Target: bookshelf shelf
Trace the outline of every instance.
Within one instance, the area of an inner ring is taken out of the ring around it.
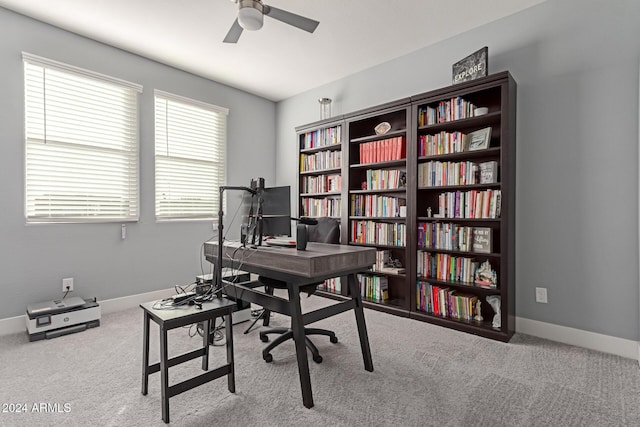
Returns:
[[[359,246],[371,247],[384,248],[390,249],[399,248],[404,248],[407,246],[393,245],[388,245],[376,243],[361,243],[352,241],[348,241],[350,245]]]
[[[305,133],[320,132],[332,126],[341,128],[341,146],[304,148],[301,144],[300,156],[340,150],[342,158],[341,168],[300,173],[300,184],[306,175],[326,175],[340,172],[341,182],[340,195],[333,191],[325,193],[300,192],[301,214],[304,199],[317,198],[324,200],[340,197],[341,243],[377,248],[381,260],[406,269],[402,274],[374,271],[362,273],[364,307],[395,315],[414,319],[501,341],[509,341],[515,330],[515,151],[516,83],[507,71],[482,78],[434,90],[295,129],[301,142]],[[467,233],[443,236],[454,243],[439,246],[453,249],[432,248],[423,243],[425,228],[431,233]],[[449,263],[438,267],[454,269],[450,277],[465,277],[465,281],[445,281],[431,278],[426,269],[436,268],[438,262]],[[404,206],[402,216],[388,216],[371,207],[373,200],[385,206]],[[382,171],[400,173],[402,182],[386,190],[386,178],[371,178]],[[485,132],[484,148],[469,151],[467,134]],[[445,166],[454,168],[453,181],[447,176],[437,180],[424,180]],[[478,270],[497,284],[495,288],[479,286],[474,283]],[[346,287],[339,292],[317,291],[321,295],[336,299],[346,299]],[[382,135],[375,134],[374,128],[383,122],[391,124],[390,131]],[[386,300],[378,302],[367,293],[386,289]],[[487,107],[490,112],[481,116],[473,116],[475,107]],[[499,327],[493,327],[495,308],[492,304],[499,305]],[[401,245],[387,243],[388,234],[397,235]],[[421,183],[459,183],[464,185],[421,185]],[[432,307],[436,299],[442,310],[437,314]],[[475,321],[479,309],[484,321]],[[457,241],[461,235],[472,241]],[[469,251],[472,245],[484,251]],[[461,176],[456,168],[465,170]]]
[[[463,190],[463,191],[475,189],[500,188],[501,184],[499,183],[478,184],[466,185],[458,185],[436,186],[419,186],[417,190],[445,191],[450,191]]]
[[[349,167],[352,169],[367,168],[376,168],[385,167],[400,166],[405,165],[406,162],[404,158],[399,160],[385,161],[379,162],[361,163],[351,164]]]
[[[387,217],[381,216],[377,217],[371,216],[350,216],[349,219],[360,220],[370,220],[374,221],[391,222],[403,222],[407,219],[403,217]]]
[[[300,197],[322,197],[335,196],[339,196],[342,194],[339,192],[324,192],[322,193],[302,193],[301,192]]]
[[[391,138],[398,136],[406,136],[406,129],[399,129],[399,130],[387,132],[386,134],[373,134],[355,138],[350,139],[350,143],[360,143],[386,139]]]
[[[467,129],[486,126],[499,123],[501,119],[501,111],[495,111],[482,116],[461,119],[429,125],[419,126],[418,129],[419,134],[431,133],[452,130]]]
[[[321,151],[341,150],[341,148],[342,148],[340,144],[333,144],[331,145],[320,146],[318,147],[305,149],[301,149],[299,153],[306,154],[312,154]]]
[[[341,168],[329,168],[325,169],[316,169],[314,170],[300,171],[301,176],[302,175],[320,175],[334,173],[341,173]]]
[[[461,160],[459,159],[472,160],[477,158],[496,157],[496,158],[500,156],[500,147],[486,148],[488,149],[469,152],[453,153],[418,157],[418,163],[422,163],[433,160],[439,161],[448,160]]]
[[[435,248],[429,248],[419,247],[418,250],[424,252],[442,253],[456,255],[473,257],[474,256],[481,256],[489,258],[497,258],[501,257],[501,253],[495,252],[486,253],[466,251],[452,250],[443,249]]]
[[[389,189],[385,189],[367,190],[349,190],[349,194],[375,194],[396,193],[404,193],[406,192],[406,188],[393,188]]]

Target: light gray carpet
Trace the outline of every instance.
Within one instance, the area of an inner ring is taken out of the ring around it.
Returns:
[[[226,379],[219,379],[170,399],[171,424],[179,426],[573,426],[640,426],[640,371],[637,361],[517,334],[506,344],[366,309],[365,313],[373,356],[374,372],[365,372],[352,311],[315,324],[335,330],[340,342],[332,345],[326,337],[313,337],[325,361],[319,365],[309,360],[315,405],[311,410],[303,407],[292,341],[282,345],[273,351],[274,363],[266,364],[261,357],[261,347],[257,329],[244,336],[248,323],[235,324],[236,394],[228,393]],[[0,337],[0,426],[162,426],[158,372],[150,377],[149,395],[141,396],[142,311],[138,308],[103,316],[101,327],[68,336],[30,343],[26,333]],[[201,338],[190,338],[188,329],[173,330],[169,337],[170,356],[197,348]],[[201,372],[198,359],[170,369],[171,384],[187,379],[190,374]],[[314,296],[303,299],[303,311],[333,303],[329,300]],[[151,361],[158,361],[158,329],[152,322]],[[225,361],[224,347],[213,347],[210,367]],[[287,325],[288,318],[274,314],[272,326]],[[11,412],[10,404],[19,404],[26,412]]]

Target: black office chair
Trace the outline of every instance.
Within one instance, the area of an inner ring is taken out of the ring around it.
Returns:
[[[324,217],[322,218],[317,218],[319,224],[307,226],[309,242],[331,243],[336,244],[340,243],[340,227],[337,219]],[[271,362],[273,358],[270,352],[278,345],[287,340],[293,338],[293,331],[289,328],[278,327],[265,330],[260,332],[260,339],[264,342],[268,342],[268,334],[281,334],[262,351],[263,358],[267,363]],[[308,337],[308,335],[324,335],[329,336],[330,342],[337,343],[338,339],[333,331],[322,329],[305,327],[305,341],[307,348],[311,351],[313,360],[317,363],[321,363],[323,359],[320,355],[318,349]],[[278,280],[260,276],[259,280],[265,287],[266,292],[272,296],[274,289],[287,289],[286,282]],[[314,283],[300,287],[300,291],[312,295],[321,283]],[[270,314],[268,310],[264,311],[264,326],[268,326]]]

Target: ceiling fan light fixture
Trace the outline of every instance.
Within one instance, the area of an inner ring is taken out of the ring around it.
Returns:
[[[263,25],[263,7],[262,3],[254,0],[244,1],[240,1],[238,16],[238,23],[243,29],[251,31],[259,30]]]

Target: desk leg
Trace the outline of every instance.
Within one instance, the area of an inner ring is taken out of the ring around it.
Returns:
[[[361,346],[364,362],[365,370],[372,372],[373,368],[372,358],[369,343],[364,316],[362,301],[355,274],[349,274],[347,280],[348,282],[349,292],[353,300],[355,300],[355,307],[354,309]]]
[[[150,321],[150,317],[146,310],[143,310],[143,349],[142,372],[142,389],[141,391],[143,395],[147,395],[148,391],[149,361],[149,337]]]
[[[227,375],[228,383],[228,389],[231,393],[235,393],[235,377],[234,354],[233,343],[232,318],[232,314],[230,311],[229,314],[225,315],[226,346],[227,358],[227,363],[229,364],[230,370],[229,374]]]
[[[208,319],[203,322],[203,346],[204,352],[202,360],[202,370],[206,371],[208,370],[209,350],[209,346],[211,335],[211,321],[212,320]],[[213,322],[215,326],[215,317]]]
[[[314,406],[311,386],[307,352],[306,347],[304,325],[302,314],[300,298],[299,287],[293,284],[287,283],[289,294],[289,300],[292,308],[291,317],[291,327],[295,344],[297,361],[304,405],[307,408],[311,408]]]
[[[169,389],[168,368],[169,368],[168,361],[167,331],[164,326],[164,324],[160,324],[160,362],[161,384],[161,396],[162,414],[162,418],[165,423],[169,423],[169,394],[168,387]]]

